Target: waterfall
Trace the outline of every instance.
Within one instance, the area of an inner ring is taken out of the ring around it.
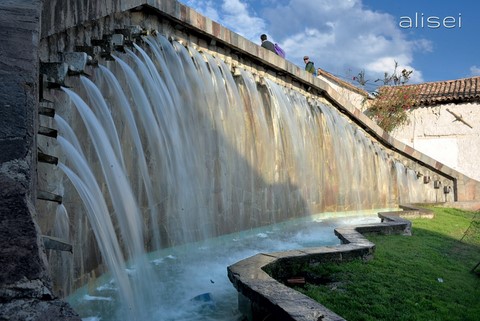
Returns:
[[[108,209],[98,185],[87,163],[70,143],[59,136],[58,141],[67,155],[69,155],[73,165],[77,171],[83,177],[80,177],[62,163],[59,166],[69,178],[79,194],[86,209],[86,213],[88,217],[101,251],[103,258],[114,278],[123,301],[129,307],[126,312],[131,311],[133,317],[137,311],[135,307],[132,288],[125,272],[126,268],[125,260],[121,250],[119,242],[112,223]]]
[[[80,75],[70,88],[63,87],[58,102],[69,101],[57,113],[56,119],[60,134],[58,142],[63,152],[59,166],[72,183],[65,196],[67,205],[79,199],[84,209],[74,205],[69,211],[76,217],[86,216],[92,231],[69,236],[80,245],[93,236],[102,255],[100,259],[114,279],[129,319],[141,319],[148,311],[145,302],[152,300],[160,289],[151,289],[152,275],[144,254],[152,251],[311,215],[319,212],[387,208],[425,194],[425,188],[415,176],[410,174],[389,155],[333,107],[292,88],[285,88],[266,76],[260,83],[251,72],[243,70],[233,73],[228,65],[217,57],[168,40],[161,35],[144,37],[145,45],[115,53],[112,60],[101,61],[88,77]],[[409,194],[405,189],[414,190],[416,194]],[[134,269],[135,277],[128,275]]]
[[[51,250],[48,252],[50,265],[56,270],[52,273],[52,278],[60,282],[54,282],[56,286],[56,291],[61,295],[67,294],[72,285],[73,269],[73,262],[71,253],[62,251],[62,252]],[[59,204],[56,210],[52,236],[69,243],[71,241],[70,220],[67,210],[63,204]]]

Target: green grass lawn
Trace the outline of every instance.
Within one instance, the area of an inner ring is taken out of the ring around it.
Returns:
[[[313,276],[312,280],[323,280],[315,284],[309,283],[296,289],[316,300],[331,310],[350,321],[361,320],[413,320],[426,321],[430,320],[467,321],[480,321],[480,278],[478,274],[470,272],[480,260],[480,213],[471,212],[446,208],[430,207],[435,213],[435,219],[413,219],[412,236],[387,235],[366,235],[367,238],[376,244],[374,258],[368,261],[357,260],[340,264],[327,264],[308,268],[304,273]]]

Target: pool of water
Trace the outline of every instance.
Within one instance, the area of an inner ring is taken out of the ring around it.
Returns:
[[[339,239],[334,235],[333,228],[349,225],[355,225],[379,222],[377,214],[380,210],[368,212],[345,213],[340,218],[339,213],[331,214],[321,214],[239,233],[231,234],[202,242],[171,248],[148,254],[148,261],[155,273],[156,279],[151,281],[151,286],[156,288],[154,306],[149,308],[148,316],[149,320],[164,321],[182,320],[201,321],[237,321],[243,319],[237,308],[237,293],[227,276],[227,267],[254,254],[328,245],[340,244]],[[112,320],[124,320],[122,310],[119,306],[115,284],[106,275],[98,280],[98,284],[83,287],[67,299],[85,321]],[[135,268],[128,268],[129,278],[135,278]]]

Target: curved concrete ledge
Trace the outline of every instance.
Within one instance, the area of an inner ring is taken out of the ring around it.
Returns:
[[[377,213],[381,219],[381,223],[361,225],[335,229],[336,236],[341,240],[342,244],[338,245],[270,253],[261,253],[238,262],[228,267],[228,277],[239,293],[239,310],[251,321],[263,320],[332,321],[346,320],[312,299],[305,295],[283,284],[276,280],[289,278],[302,267],[313,264],[319,264],[329,262],[344,262],[355,258],[370,259],[373,255],[375,248],[375,244],[366,239],[362,234],[366,233],[411,235],[411,222],[406,218],[433,218],[432,211],[409,205],[402,205],[403,211],[385,212]]]

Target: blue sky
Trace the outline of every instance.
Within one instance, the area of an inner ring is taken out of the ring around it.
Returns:
[[[411,83],[457,79],[480,75],[480,1],[474,0],[179,0],[213,20],[256,43],[260,43],[259,36],[265,32],[273,42],[277,42],[287,52],[287,60],[303,68],[303,56],[308,55],[315,65],[345,80],[349,81],[363,69],[368,80],[366,89],[372,91],[382,83],[373,81],[383,77],[384,72],[393,72],[394,61],[398,62],[400,70],[406,68],[413,71]],[[420,22],[423,16],[423,28]],[[447,17],[447,23],[442,21]]]

